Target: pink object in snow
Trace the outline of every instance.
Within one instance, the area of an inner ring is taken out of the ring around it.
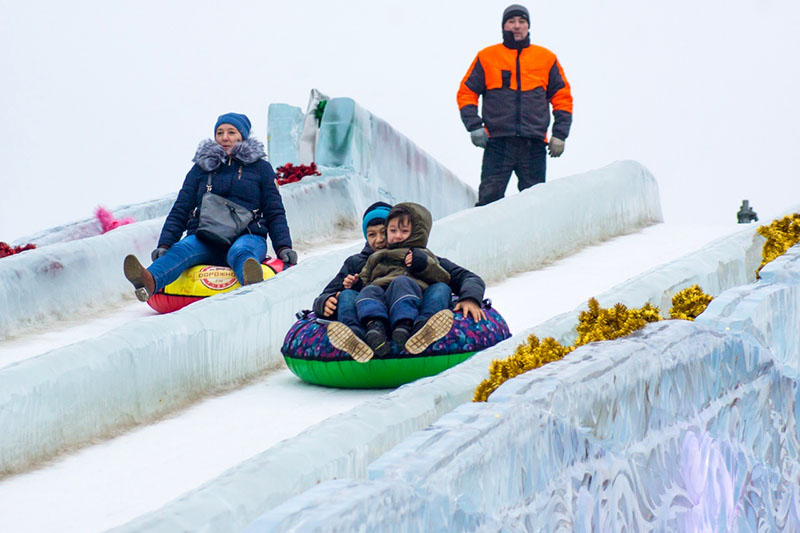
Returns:
[[[132,217],[127,217],[120,219],[116,219],[110,211],[99,205],[95,210],[95,214],[102,227],[102,232],[105,233],[120,226],[136,222]]]

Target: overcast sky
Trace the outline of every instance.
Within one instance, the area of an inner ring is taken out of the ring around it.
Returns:
[[[405,134],[475,188],[479,181],[481,151],[473,147],[460,121],[455,99],[458,84],[478,49],[500,41],[500,17],[506,1],[302,2],[297,3],[165,1],[23,2],[0,0],[0,117],[0,145],[5,163],[0,171],[0,241],[10,241],[40,229],[91,216],[95,205],[116,206],[144,201],[178,191],[199,141],[210,136],[216,116],[226,111],[246,112],[253,122],[252,134],[265,141],[268,104],[288,103],[304,107],[312,86],[332,96],[349,96]],[[571,84],[575,103],[573,127],[561,160],[549,160],[548,180],[599,167],[618,159],[637,159],[658,178],[666,220],[695,220],[699,223],[732,222],[741,200],[747,198],[762,217],[800,202],[797,150],[800,8],[793,0],[688,1],[583,0],[527,3],[532,15],[532,41],[555,51]]]

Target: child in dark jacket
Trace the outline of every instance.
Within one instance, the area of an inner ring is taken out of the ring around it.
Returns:
[[[338,274],[328,284],[314,302],[313,309],[317,316],[331,320],[327,329],[329,339],[335,347],[349,354],[357,361],[368,361],[375,353],[364,341],[366,333],[358,318],[355,306],[355,300],[359,292],[352,287],[361,288],[358,275],[373,252],[385,248],[385,219],[391,206],[379,201],[365,210],[362,225],[367,243],[361,252],[346,259]],[[430,330],[436,330],[429,319],[439,311],[450,307],[452,294],[457,295],[454,310],[477,321],[486,317],[480,306],[484,296],[485,284],[479,276],[443,257],[437,257],[438,262],[450,275],[450,284],[436,283],[424,291],[419,312],[412,328],[412,337],[409,342],[416,339],[415,347],[431,337]],[[423,351],[434,339],[423,346],[419,351]]]
[[[362,220],[362,230],[367,242],[359,253],[351,256],[346,259],[339,272],[326,286],[322,292],[314,301],[312,308],[316,316],[328,319],[337,319],[342,322],[347,315],[349,310],[342,307],[352,307],[352,316],[355,317],[355,296],[358,292],[350,290],[357,275],[365,265],[369,256],[376,250],[384,248],[386,244],[385,220],[392,206],[384,202],[376,202],[369,206],[364,213]]]
[[[349,352],[357,361],[366,362],[375,354],[382,356],[388,355],[391,349],[387,336],[386,324],[390,325],[392,339],[397,345],[413,353],[420,353],[431,343],[445,335],[452,325],[454,314],[448,309],[451,294],[449,288],[450,275],[440,264],[435,255],[426,248],[432,221],[431,213],[421,205],[413,203],[401,203],[392,208],[386,219],[387,237],[387,248],[374,252],[369,258],[355,281],[355,288],[363,287],[356,299],[357,318],[361,326],[366,329],[365,338],[369,351],[362,346],[355,346],[357,353]],[[427,300],[436,312],[425,322],[418,322],[418,330],[414,332],[415,322],[420,314],[424,291],[429,290],[432,285],[436,285],[435,291],[441,291],[437,298]],[[409,343],[413,334],[414,343]]]

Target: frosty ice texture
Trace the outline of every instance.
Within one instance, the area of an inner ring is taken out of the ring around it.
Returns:
[[[46,246],[2,259],[0,270],[0,340],[33,325],[38,326],[86,312],[90,308],[98,309],[122,299],[131,293],[131,285],[122,275],[121,265],[125,256],[133,252],[144,264],[149,264],[149,254],[156,244],[164,219],[153,220],[123,226],[105,234],[83,239]]]
[[[289,162],[297,164],[299,159],[298,154],[298,145],[303,126],[304,114],[300,108],[286,104],[270,104],[268,110],[268,125],[267,146],[268,158],[273,167],[277,168]]]
[[[474,206],[475,192],[407,138],[348,99],[333,99],[322,123],[324,131],[361,131],[362,135],[349,135],[349,142],[330,146],[331,134],[321,136],[318,146],[324,154],[319,163],[326,166],[321,168],[322,176],[309,177],[280,189],[294,244],[302,246],[326,241],[348,232],[360,232],[361,214],[374,201],[399,199],[419,202],[430,207],[435,219]],[[0,340],[31,324],[42,325],[66,315],[72,315],[90,306],[97,308],[118,303],[131,289],[121,274],[122,258],[129,253],[135,253],[145,265],[149,264],[149,252],[155,248],[163,221],[174,200],[174,194],[164,198],[114,211],[115,217],[132,216],[140,222],[100,235],[99,223],[90,220],[53,229],[29,238],[26,242],[36,242],[41,248],[21,255],[10,265],[7,257],[0,265],[0,302],[8,303],[0,317]],[[270,123],[270,142],[292,135],[294,121],[274,116],[276,123]],[[351,161],[348,167],[339,161]]]
[[[461,404],[471,400],[476,384],[486,377],[490,361],[506,356],[531,333],[541,336],[552,335],[571,343],[579,309],[517,334],[506,341],[439,375],[404,386],[381,399],[362,406],[358,409],[326,421],[230,470],[224,475],[155,512],[125,526],[119,531],[203,529],[214,531],[235,531],[257,517],[253,510],[271,508],[302,488],[314,487],[318,480],[335,477],[365,478],[369,464],[411,432],[424,427]],[[664,287],[671,287],[676,291],[700,281],[718,289],[716,293],[753,281],[763,239],[756,234],[753,226],[711,243],[700,250],[631,279],[598,296],[601,302],[621,301],[637,306],[646,301],[658,303],[672,295],[665,293]],[[291,500],[304,508],[314,504],[299,497]],[[404,503],[398,500],[390,500],[391,507],[403,508]],[[381,494],[374,494],[373,505],[382,502]],[[430,518],[417,516],[417,525]],[[375,518],[360,516],[367,524]],[[446,219],[461,219],[461,214]],[[303,521],[296,524],[303,530]]]
[[[214,388],[228,386],[282,362],[280,347],[298,309],[307,308],[347,255],[358,252],[360,246],[304,261],[267,282],[193,304],[175,314],[135,321],[97,338],[75,344],[0,370],[0,425],[5,429],[0,440],[0,471],[16,469],[61,447],[112,431],[119,426],[145,422],[178,407]],[[479,210],[470,210],[473,216],[448,217],[434,224],[434,234],[451,235],[437,251],[463,265],[482,264],[473,257],[483,253],[482,246],[460,247],[462,234],[480,236],[487,216],[504,224],[510,212],[558,238],[567,233],[575,238],[540,246],[547,258],[558,255],[558,246],[563,246],[562,255],[594,240],[632,231],[653,221],[651,215],[659,211],[656,182],[640,165],[630,162],[601,169],[596,175],[591,173],[562,179]],[[492,275],[503,277],[515,269],[532,269],[545,260],[531,251],[540,240],[539,233],[526,231],[519,235],[507,231],[490,237],[508,250],[519,249],[521,257],[494,265]],[[589,193],[561,197],[562,206],[584,214],[585,235],[577,235],[561,226],[575,224],[576,217],[552,217],[548,211],[538,213],[530,209],[540,194],[557,201],[550,189],[561,191],[584,189]],[[614,201],[595,202],[605,189],[618,188]],[[327,215],[324,202],[319,210],[308,210],[307,219]],[[135,231],[139,223],[105,234],[100,240],[126,228]],[[657,192],[640,198],[642,188]],[[596,216],[597,224],[588,224],[588,216]],[[91,239],[70,243],[76,246]]]
[[[796,531],[800,528],[800,401],[796,369],[800,358],[795,327],[800,319],[797,292],[800,270],[796,248],[762,281],[722,293],[696,322],[670,321],[652,324],[623,340],[585,345],[563,359],[507,381],[483,404],[462,405],[425,430],[414,434],[368,467],[369,481],[325,482],[263,515],[247,531],[323,530],[343,532],[362,523],[361,531],[516,530],[537,531],[703,530]],[[376,504],[387,512],[375,513]]]
[[[402,201],[412,201],[422,203],[431,211],[433,218],[437,219],[457,211],[452,205],[473,207],[477,199],[476,192],[409,139],[391,127],[388,123],[361,107],[350,98],[333,98],[327,102],[324,115],[320,126],[316,150],[316,163],[321,166],[352,168],[361,178],[361,187],[367,190],[377,190],[381,199],[393,204]]]

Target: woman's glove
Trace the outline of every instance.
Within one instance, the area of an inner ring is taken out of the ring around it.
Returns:
[[[169,248],[168,246],[161,246],[152,251],[151,256],[151,260],[154,262],[159,258],[165,254]]]
[[[297,265],[297,253],[290,248],[282,248],[278,253],[279,258],[285,263],[291,265]]]

